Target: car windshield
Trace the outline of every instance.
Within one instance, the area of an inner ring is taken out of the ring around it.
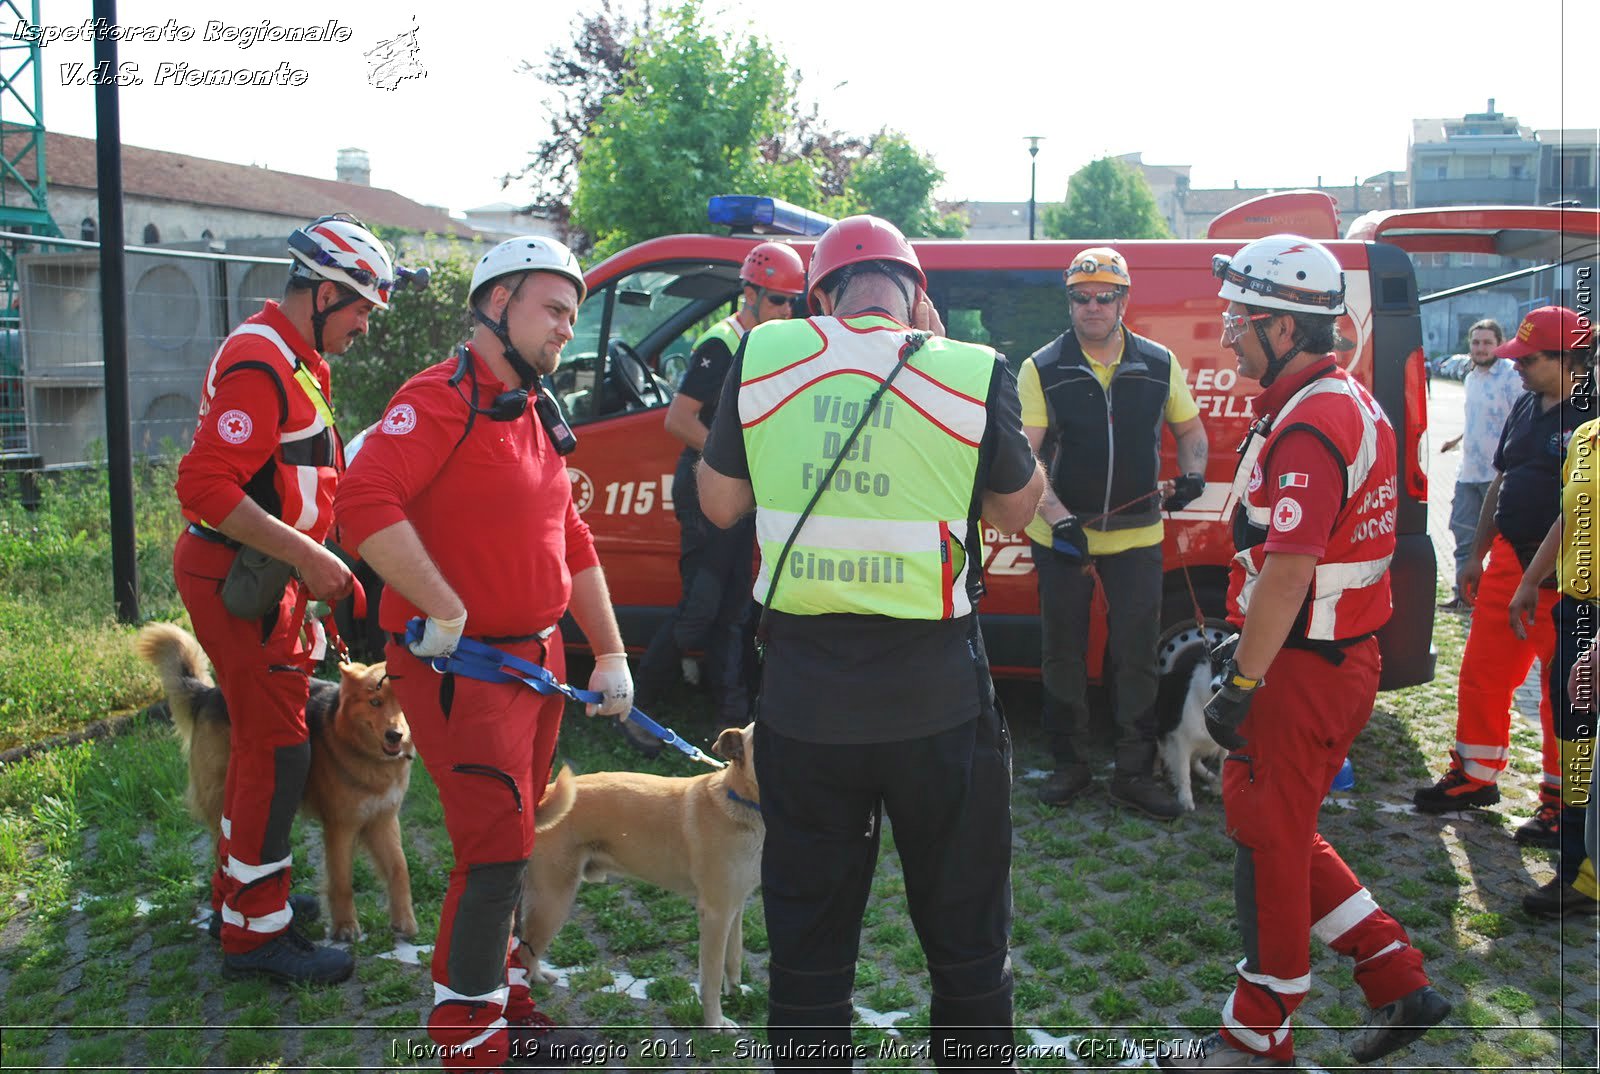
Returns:
[[[564,350],[561,364],[551,377],[551,386],[573,423],[667,404],[687,365],[688,356],[699,336],[717,320],[732,312],[739,293],[738,266],[732,263],[696,261],[661,263],[624,275],[596,289],[580,309],[573,339]]]

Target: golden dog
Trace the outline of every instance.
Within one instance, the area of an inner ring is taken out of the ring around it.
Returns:
[[[744,905],[759,883],[761,849],[764,832],[753,760],[753,724],[721,731],[712,751],[731,762],[726,769],[696,777],[674,778],[631,772],[607,772],[576,776],[564,767],[537,807],[540,833],[532,852],[525,889],[522,957],[530,973],[552,982],[556,978],[540,966],[550,942],[567,919],[581,881],[602,881],[613,875],[633,877],[693,898],[698,908],[700,994],[706,1027],[731,1030],[739,1027],[721,1014],[721,994],[724,983],[731,994],[738,989],[743,966],[742,925]]]
[[[311,746],[311,761],[301,809],[321,822],[324,836],[325,895],[329,904],[332,940],[345,941],[361,938],[353,892],[353,849],[358,837],[369,852],[387,888],[391,925],[398,935],[409,938],[417,933],[406,860],[402,849],[398,814],[407,789],[414,755],[407,721],[395,698],[382,663],[372,665],[344,664],[339,684],[313,680],[306,710]],[[219,836],[226,774],[230,753],[230,725],[225,700],[209,678],[207,658],[194,637],[174,624],[149,624],[140,630],[136,643],[139,654],[158,669],[176,729],[188,758],[189,780],[185,801],[192,815],[210,827],[214,840]]]

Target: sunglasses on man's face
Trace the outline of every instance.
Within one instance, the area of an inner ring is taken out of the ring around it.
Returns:
[[[792,303],[798,296],[794,295],[778,293],[767,291],[764,294],[764,298],[767,303],[774,306],[779,306]]]
[[[1121,299],[1122,295],[1116,291],[1094,294],[1090,294],[1075,290],[1068,290],[1068,297],[1074,305],[1085,306],[1092,302],[1104,306],[1114,304]]]
[[[1534,352],[1513,359],[1514,363],[1519,367],[1526,367],[1534,364],[1547,356],[1546,352]]]

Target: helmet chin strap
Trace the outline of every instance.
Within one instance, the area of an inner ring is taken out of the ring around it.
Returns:
[[[322,309],[317,309],[317,301],[322,283],[334,281],[316,280],[312,287],[313,308],[311,319],[314,337],[314,347],[320,355],[324,350],[323,335],[326,322],[331,315],[359,300],[363,296],[340,285],[335,284],[344,295],[341,299]]]
[[[508,329],[509,307],[530,273],[524,273],[513,288],[498,323],[490,319],[475,305],[472,310],[474,318],[492,332],[502,345],[504,356],[516,374],[523,388],[530,391],[539,380],[539,374],[511,342]]]
[[[1288,363],[1303,350],[1303,344],[1297,342],[1281,357],[1275,356],[1274,350],[1269,341],[1262,321],[1257,320],[1252,322],[1258,341],[1267,359],[1267,369],[1258,382],[1264,388],[1270,386]]]

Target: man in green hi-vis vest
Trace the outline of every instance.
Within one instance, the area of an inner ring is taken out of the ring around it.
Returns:
[[[813,249],[808,282],[811,318],[760,325],[746,335],[725,386],[699,471],[702,510],[721,527],[755,510],[761,566],[753,594],[763,605],[764,660],[754,750],[766,829],[762,861],[763,900],[770,946],[769,1035],[775,1066],[850,1070],[852,993],[860,930],[886,812],[902,859],[908,905],[932,976],[931,1059],[938,1068],[1011,1066],[1009,737],[995,699],[975,610],[982,587],[982,523],[1015,533],[1032,517],[1045,482],[1022,431],[1016,382],[1002,358],[989,348],[945,339],[915,253],[893,224],[861,215],[831,226]]]

